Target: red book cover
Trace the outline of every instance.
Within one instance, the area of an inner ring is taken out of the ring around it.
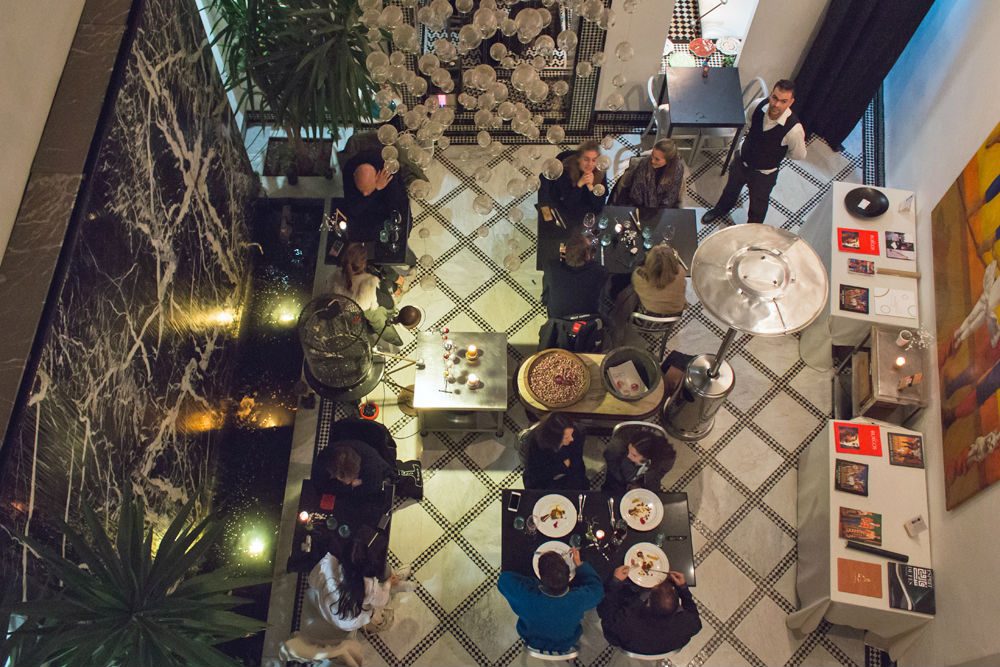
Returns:
[[[864,230],[844,228],[838,228],[838,247],[841,252],[876,255],[880,255],[879,240],[879,236],[878,232],[871,230]]]
[[[320,501],[320,508],[325,511],[330,511],[334,510],[336,497],[332,494],[322,494]]]
[[[834,422],[834,426],[836,442],[836,452],[841,453],[874,456],[882,456],[882,450],[879,427],[875,425],[840,422]]]

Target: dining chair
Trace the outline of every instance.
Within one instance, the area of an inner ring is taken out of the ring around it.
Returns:
[[[554,662],[571,661],[575,659],[579,656],[579,652],[576,647],[567,652],[561,653],[542,650],[533,648],[529,646],[525,645],[525,650],[528,655],[539,660]]]
[[[636,653],[619,648],[618,650],[625,656],[637,661],[648,662],[654,662],[660,667],[665,667],[669,664],[667,660],[669,656],[674,655],[675,651],[659,654],[644,654]]]
[[[677,322],[681,319],[681,315],[662,316],[648,314],[638,310],[631,313],[629,320],[635,331],[642,333],[647,333],[660,336],[658,350],[657,363],[661,362],[664,356],[666,344]]]

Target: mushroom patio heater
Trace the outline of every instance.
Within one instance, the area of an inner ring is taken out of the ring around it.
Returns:
[[[800,331],[814,321],[824,309],[828,293],[828,278],[821,259],[809,244],[791,232],[761,224],[747,224],[727,228],[712,234],[698,248],[692,261],[691,274],[694,289],[703,307],[728,328],[717,353],[697,355],[687,366],[683,380],[664,408],[664,425],[668,432],[681,440],[694,441],[705,437],[712,430],[715,415],[735,385],[735,373],[725,358],[738,332],[766,336],[781,336]]]
[[[358,400],[376,387],[383,375],[385,363],[383,358],[374,354],[369,338],[370,330],[364,313],[358,304],[349,298],[339,295],[323,295],[309,302],[300,314],[297,327],[305,358],[305,376],[308,383],[317,393],[326,398],[343,401]]]

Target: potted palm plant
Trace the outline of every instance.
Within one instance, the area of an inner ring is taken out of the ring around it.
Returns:
[[[195,570],[222,535],[224,524],[210,518],[196,523],[190,522],[194,501],[188,502],[170,524],[154,550],[154,532],[145,528],[144,503],[126,496],[120,515],[116,537],[111,536],[90,506],[84,504],[83,533],[62,522],[55,521],[67,538],[68,551],[80,560],[77,564],[32,537],[18,537],[40,560],[41,566],[61,584],[44,599],[5,605],[0,620],[14,615],[25,620],[0,646],[0,664],[55,667],[155,665],[159,667],[234,667],[239,664],[212,646],[219,643],[258,632],[264,625],[230,610],[246,601],[228,593],[234,589],[271,580],[237,576],[234,570],[224,569],[198,574]]]
[[[314,171],[323,172],[328,165],[314,165],[305,137],[320,137],[325,128],[338,138],[340,129],[370,120],[376,87],[366,67],[366,59],[371,49],[366,37],[367,31],[359,20],[362,13],[356,0],[212,0],[210,10],[214,17],[213,44],[219,44],[225,69],[223,76],[227,90],[237,91],[242,109],[269,112],[275,125],[284,129],[287,135],[289,152],[288,169],[300,175]]]

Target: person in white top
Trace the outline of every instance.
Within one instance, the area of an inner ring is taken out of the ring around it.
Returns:
[[[330,280],[330,288],[335,293],[352,299],[365,311],[370,311],[378,308],[377,293],[380,279],[367,271],[367,252],[364,246],[358,243],[352,243],[347,245],[342,254],[340,266],[335,268]]]
[[[782,78],[776,83],[768,98],[762,98],[755,103],[749,121],[749,126],[742,144],[731,162],[727,183],[716,205],[703,216],[702,223],[709,224],[724,218],[734,208],[744,186],[748,187],[749,197],[748,223],[763,223],[769,204],[769,196],[776,182],[781,161],[786,157],[797,160],[803,160],[807,154],[804,128],[790,107],[794,102],[794,82]]]

